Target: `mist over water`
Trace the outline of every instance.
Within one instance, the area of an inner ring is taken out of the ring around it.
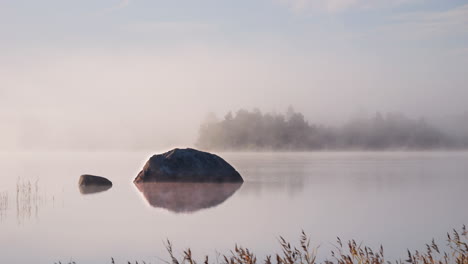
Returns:
[[[290,150],[363,149],[397,150],[408,149],[463,149],[468,147],[468,113],[440,118],[416,118],[399,113],[389,113],[359,114],[341,122],[321,122],[307,119],[306,115],[295,110],[290,106],[287,111],[275,112],[263,112],[257,108],[250,111],[244,109],[218,114],[211,112],[196,117],[191,113],[192,117],[182,118],[187,108],[180,109],[178,113],[168,108],[169,114],[163,114],[155,109],[155,113],[123,113],[95,113],[85,112],[82,116],[63,113],[46,114],[34,113],[3,113],[0,117],[3,121],[0,125],[4,136],[0,140],[1,151],[129,151],[159,149],[169,149],[175,147],[199,147],[210,150]]]
[[[369,61],[355,56],[338,56],[325,52],[286,45],[261,49],[249,42],[239,47],[215,42],[208,46],[162,48],[158,46],[151,48],[143,48],[129,44],[117,49],[62,47],[57,49],[47,48],[22,53],[18,51],[5,52],[5,60],[0,61],[0,128],[2,132],[0,146],[2,150],[31,150],[36,149],[129,150],[191,146],[196,142],[199,128],[208,113],[214,113],[220,120],[231,110],[234,114],[241,109],[251,111],[257,108],[263,113],[285,113],[290,105],[303,116],[306,121],[325,126],[342,126],[357,119],[373,118],[378,112],[384,117],[388,114],[401,114],[413,120],[422,120],[452,134],[466,135],[467,108],[464,98],[468,98],[466,74],[445,71],[430,60],[431,69],[421,76],[422,66],[416,65],[403,73],[403,69],[389,70],[392,60],[386,57]],[[414,65],[419,54],[408,55]],[[278,50],[285,54],[279,57]]]

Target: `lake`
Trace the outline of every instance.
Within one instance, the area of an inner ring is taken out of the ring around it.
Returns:
[[[136,260],[157,263],[170,259],[164,247],[164,240],[171,239],[177,256],[189,246],[197,257],[207,254],[215,258],[216,252],[228,253],[236,243],[251,248],[259,257],[280,251],[277,239],[280,235],[296,244],[302,230],[309,234],[313,245],[321,245],[318,252],[320,260],[326,259],[338,235],[343,240],[353,239],[374,247],[383,244],[388,260],[406,258],[406,248],[412,250],[421,249],[434,238],[443,245],[446,233],[468,223],[468,152],[325,152],[303,153],[218,153],[241,173],[245,181],[242,185],[183,185],[171,184],[139,187],[131,183],[152,153],[144,152],[75,153],[70,152],[35,153],[0,153],[0,263],[48,263],[74,261],[78,263],[111,263],[111,256],[119,263]],[[80,190],[77,183],[80,175],[86,173],[108,177],[113,183],[113,188],[101,192],[86,194],[95,190]]]

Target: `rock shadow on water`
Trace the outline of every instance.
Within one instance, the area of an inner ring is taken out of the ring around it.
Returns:
[[[111,186],[113,185],[80,185],[79,188],[80,193],[84,195],[91,194],[93,194],[103,192],[108,190],[113,187]]]
[[[203,209],[215,207],[223,203],[235,193],[242,185],[242,183],[209,183],[205,182],[201,183],[183,182],[137,182],[135,185],[150,205],[156,208],[163,208],[175,213],[193,213]]]

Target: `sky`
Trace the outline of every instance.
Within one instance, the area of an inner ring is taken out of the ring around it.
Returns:
[[[42,129],[52,141],[70,141],[69,133],[92,138],[101,130],[102,136],[93,139],[131,137],[135,131],[159,139],[162,145],[190,144],[197,135],[198,126],[209,111],[221,117],[229,110],[258,108],[266,112],[284,112],[290,104],[310,121],[337,123],[347,120],[357,113],[399,112],[416,117],[441,117],[468,112],[468,1],[446,0],[202,0],[195,1],[125,0],[82,0],[78,1],[46,0],[36,1],[0,0],[0,117],[4,136],[12,147]],[[23,130],[22,136],[18,136],[17,129]]]

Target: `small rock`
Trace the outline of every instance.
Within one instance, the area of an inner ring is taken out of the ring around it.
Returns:
[[[85,174],[86,175],[81,175],[80,179],[79,180],[79,186],[97,185],[100,186],[112,186],[112,182],[107,179],[103,177]]]

